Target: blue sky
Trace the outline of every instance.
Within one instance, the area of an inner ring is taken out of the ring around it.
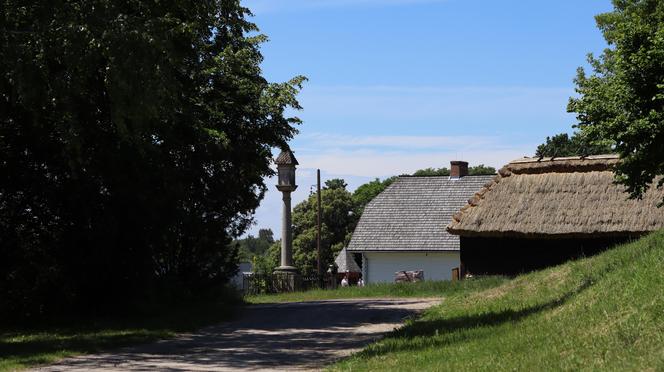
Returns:
[[[305,121],[291,145],[300,163],[298,170],[298,189],[293,196],[294,204],[306,198],[315,182],[315,169],[320,168],[324,179],[343,177],[352,189],[376,177],[382,178],[423,168],[449,166],[449,160],[467,160],[473,165],[483,163],[497,168],[513,159],[533,155],[535,148],[549,135],[573,130],[574,116],[566,113],[567,100],[575,94],[573,80],[578,66],[585,66],[587,52],[598,54],[607,46],[595,24],[594,15],[611,10],[610,0],[504,1],[474,0],[247,0],[242,3],[255,13],[253,20],[270,41],[262,46],[264,75],[269,81],[282,82],[296,75],[306,75],[309,79],[299,97],[304,110],[295,114]],[[270,190],[256,213],[256,225],[248,232],[255,234],[259,228],[268,227],[280,235],[280,196],[269,179]]]

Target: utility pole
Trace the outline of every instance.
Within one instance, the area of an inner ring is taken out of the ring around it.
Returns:
[[[321,257],[321,188],[320,173],[320,169],[317,169],[317,266],[319,277],[319,285],[323,286],[322,285],[323,277]]]

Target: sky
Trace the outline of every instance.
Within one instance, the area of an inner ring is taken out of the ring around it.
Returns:
[[[291,113],[304,121],[290,145],[300,164],[297,171],[298,190],[293,194],[293,206],[304,199],[315,189],[316,169],[321,169],[322,181],[333,178],[343,178],[352,190],[371,179],[409,173],[427,167],[449,167],[450,160],[464,160],[473,165],[484,164],[498,168],[512,160],[533,155],[536,147],[551,135],[573,131],[574,115],[566,112],[568,98],[575,95],[573,79],[579,66],[586,66],[587,53],[599,54],[607,46],[594,21],[594,15],[612,10],[610,0],[502,1],[478,0],[246,0],[242,3],[254,13],[252,20],[270,40],[262,46],[264,76],[271,82],[282,82],[300,74],[309,78],[298,97],[303,110]],[[255,224],[247,233],[257,235],[258,228],[271,228],[278,239],[281,229],[281,194],[274,188],[275,179],[267,179],[268,191],[255,215]]]

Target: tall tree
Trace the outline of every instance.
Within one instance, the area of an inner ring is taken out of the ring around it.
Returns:
[[[242,239],[237,239],[232,243],[237,246],[238,256],[241,262],[252,262],[255,257],[264,255],[265,253],[274,243],[273,233],[271,229],[260,229],[258,233],[258,237],[254,237],[253,235],[249,235]]]
[[[262,228],[264,229],[259,229],[258,235],[259,239],[260,239],[270,244],[270,245],[274,243],[274,235],[272,230],[268,228]]]
[[[229,248],[230,239],[244,231],[265,191],[264,178],[270,175],[271,147],[285,147],[300,120],[284,113],[291,108],[300,109],[296,95],[304,78],[298,77],[286,83],[270,83],[261,75],[259,46],[266,39],[247,18],[251,13],[236,0],[176,2],[90,0],[86,1],[24,2],[4,1],[0,18],[0,154],[0,318],[30,316],[73,308],[105,308],[99,304],[124,304],[144,297],[147,292],[174,282],[191,294],[219,287],[235,271],[235,252]]]
[[[615,145],[615,150],[623,159],[616,169],[617,180],[626,186],[633,197],[639,197],[649,186],[657,175],[664,175],[664,94],[664,2],[657,0],[613,0],[614,10],[597,16],[596,22],[609,46],[598,58],[588,55],[593,72],[589,77],[580,67],[575,80],[579,97],[569,99],[568,111],[577,113],[578,127],[593,140],[607,140]],[[664,182],[663,177],[659,182],[660,187]]]
[[[352,194],[347,190],[345,181],[341,179],[327,180],[321,192],[322,212],[321,230],[322,262],[323,267],[327,267],[332,261],[336,255],[348,242],[358,217],[354,212],[354,204]],[[304,274],[313,273],[317,267],[316,222],[317,198],[313,192],[308,199],[295,206],[293,213],[293,254],[296,267]]]

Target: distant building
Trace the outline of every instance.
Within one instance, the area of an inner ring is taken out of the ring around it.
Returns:
[[[347,273],[345,272],[354,273],[361,273],[361,270],[357,263],[353,257],[353,255],[348,253],[346,248],[343,248],[335,258],[335,263],[337,267],[337,271],[340,273]]]
[[[348,279],[351,284],[356,284],[362,271],[358,264],[351,253],[348,253],[346,248],[343,248],[335,258],[335,264],[337,267],[337,281],[339,282],[343,277],[347,275]]]
[[[618,243],[637,238],[647,233],[664,227],[664,208],[656,208],[664,195],[664,190],[651,187],[641,200],[628,199],[623,186],[614,183],[613,168],[619,160],[615,155],[545,159],[530,158],[514,161],[501,169],[490,184],[480,190],[454,217],[447,230],[461,239],[461,262],[466,273],[479,274],[515,274],[561,263],[569,259],[594,254]]]
[[[245,281],[244,279],[246,276],[253,275],[252,263],[248,262],[241,262],[238,266],[238,272],[231,278],[230,282],[232,286],[240,290],[244,290],[245,285]]]
[[[446,280],[451,279],[452,268],[459,267],[459,238],[448,233],[445,229],[454,214],[485,184],[491,180],[494,176],[468,176],[468,162],[453,161],[450,176],[416,177],[406,176],[400,177],[366,206],[347,249],[349,253],[362,254],[362,273],[366,283],[385,282],[393,282],[397,271],[423,270],[425,280]]]

